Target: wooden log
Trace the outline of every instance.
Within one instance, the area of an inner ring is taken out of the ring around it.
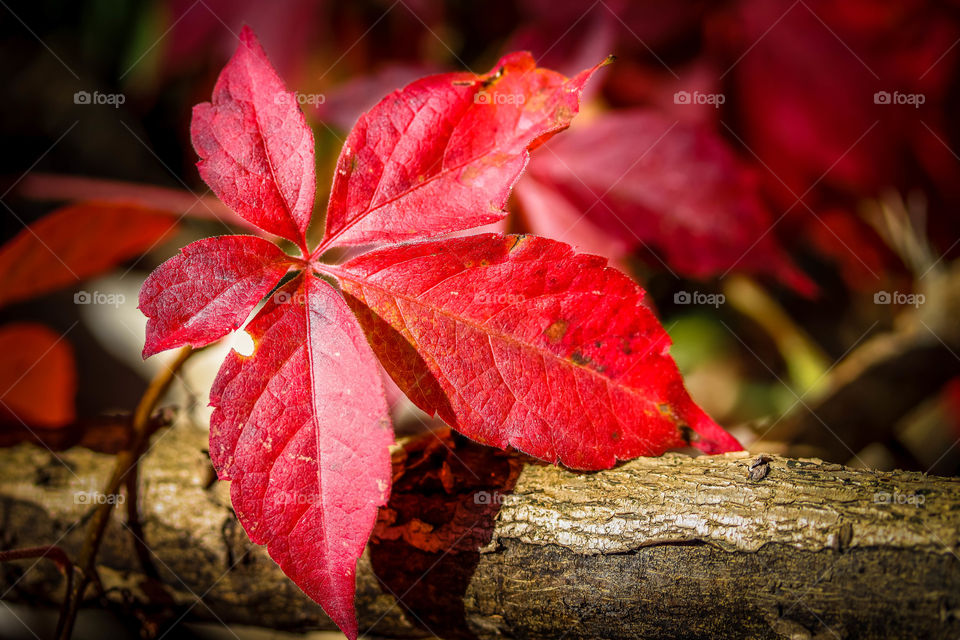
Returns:
[[[359,568],[357,602],[361,628],[381,637],[556,638],[867,638],[900,637],[957,638],[960,630],[960,480],[913,473],[855,470],[817,460],[773,457],[750,470],[755,457],[744,454],[693,458],[680,454],[634,460],[609,471],[580,474],[507,455],[443,434],[432,434],[416,441],[396,455],[394,492]],[[293,630],[333,628],[320,609],[286,579],[262,548],[250,544],[230,508],[227,485],[212,480],[204,429],[184,419],[156,435],[139,471],[140,530],[125,523],[124,509],[115,510],[99,559],[106,603],[147,616],[157,614]],[[84,518],[97,500],[126,498],[98,495],[111,467],[111,457],[78,447],[55,453],[23,443],[0,451],[0,519],[3,549],[54,543],[74,554],[82,542]],[[8,600],[56,602],[62,595],[62,580],[50,563],[20,561],[0,566],[0,589]],[[138,552],[134,531],[140,531],[148,553]]]

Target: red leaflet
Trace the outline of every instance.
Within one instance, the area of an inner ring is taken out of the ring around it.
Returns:
[[[582,247],[591,252],[613,253],[646,245],[660,251],[669,267],[691,277],[712,277],[733,269],[771,274],[803,293],[811,293],[814,285],[791,263],[770,232],[772,217],[760,200],[754,177],[739,163],[731,149],[720,138],[708,130],[668,120],[651,111],[637,110],[631,112],[607,113],[551,142],[534,160],[517,192],[534,232],[543,233],[553,224],[575,231],[578,238],[601,232],[608,240]],[[550,196],[567,204],[551,203]],[[584,235],[581,226],[591,230]]]
[[[210,448],[212,461],[222,479],[232,480],[231,496],[235,511],[253,543],[266,544],[270,555],[308,595],[321,604],[337,625],[352,639],[358,631],[353,611],[355,567],[373,527],[378,509],[389,495],[390,463],[388,448],[393,438],[376,361],[342,298],[326,283],[308,274],[288,283],[247,326],[256,346],[253,356],[245,357],[233,352],[228,356],[211,390],[212,414]]]
[[[167,214],[135,205],[99,202],[86,202],[65,207],[45,216],[22,231],[0,249],[0,305],[27,299],[61,288],[77,284],[80,280],[94,276],[148,250],[176,230],[176,222]]]
[[[358,120],[343,148],[338,161],[326,219],[326,234],[321,250],[330,246],[399,241],[473,228],[499,220],[513,184],[528,161],[528,149],[568,125],[579,109],[579,93],[600,64],[569,80],[554,71],[537,68],[529,53],[513,53],[502,58],[491,73],[481,76],[468,73],[452,73],[429,76],[391,94]]]
[[[306,251],[305,234],[314,204],[315,180],[313,135],[297,105],[294,95],[287,90],[270,65],[262,48],[248,27],[241,31],[241,44],[219,77],[210,103],[201,103],[194,108],[191,132],[193,144],[200,157],[198,168],[202,177],[220,198],[240,215],[265,230],[292,241]]]
[[[280,280],[290,267],[291,258],[267,240],[251,236],[224,236],[201,240],[184,247],[181,252],[156,269],[147,279],[141,289],[139,308],[148,318],[143,356],[147,357],[164,350],[189,344],[196,347],[204,346],[222,337],[242,324],[256,305]]]
[[[738,450],[739,445],[690,400],[669,351],[670,339],[643,301],[645,292],[621,272],[606,267],[603,258],[576,254],[565,244],[530,236],[481,235],[390,248],[359,256],[335,271],[377,354],[395,381],[418,406],[478,441],[500,447],[510,445],[539,458],[578,469],[608,468],[618,460],[660,453],[690,443],[708,453]]]
[[[255,344],[253,355],[229,354],[211,390],[211,457],[221,479],[230,480],[233,506],[252,541],[265,545],[282,568],[353,640],[358,632],[353,606],[355,566],[389,491],[391,434],[380,373],[367,338],[394,380],[417,403],[475,439],[502,447],[513,445],[545,459],[585,470],[612,466],[615,461],[690,443],[710,453],[739,447],[690,400],[668,351],[669,339],[643,301],[645,292],[598,257],[575,254],[567,245],[542,239],[483,235],[382,249],[336,267],[315,260],[326,248],[431,236],[500,220],[511,188],[527,161],[528,150],[568,124],[579,107],[579,93],[596,67],[569,79],[534,65],[528,54],[511,54],[486,76],[463,73],[431,76],[390,95],[360,119],[341,152],[329,205],[325,240],[310,254],[305,237],[313,197],[312,136],[250,31],[244,30],[241,46],[218,80],[212,103],[196,108],[193,129],[202,175],[225,202],[262,228],[294,241],[310,259],[293,258],[260,238],[231,236],[195,242],[159,268],[145,283],[139,300],[148,320],[145,355],[184,344],[204,345],[237,327],[289,269],[303,271],[271,297],[246,327]],[[348,301],[314,273],[339,278]]]
[[[15,323],[0,327],[0,351],[4,356],[0,361],[0,417],[4,421],[22,421],[31,427],[61,427],[75,419],[73,402],[76,389],[76,378],[73,354],[69,344],[56,333],[44,326],[27,323]]]

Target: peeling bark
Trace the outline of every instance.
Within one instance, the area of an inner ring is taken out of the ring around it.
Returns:
[[[670,638],[959,637],[960,616],[960,480],[909,473],[854,470],[820,461],[770,457],[768,473],[758,481],[747,477],[753,457],[743,454],[693,458],[678,454],[636,460],[605,472],[578,474],[497,452],[443,434],[421,438],[396,457],[394,493],[359,568],[357,601],[361,625],[374,635],[391,637],[548,638]],[[296,630],[332,627],[322,611],[285,578],[263,549],[250,544],[229,507],[228,486],[210,482],[205,431],[184,419],[156,436],[140,467],[140,525],[157,577],[143,567],[122,509],[115,510],[99,560],[107,599],[121,606],[214,620]],[[110,456],[75,447],[55,454],[23,443],[0,451],[0,518],[3,548],[55,543],[74,554],[81,544],[84,520],[110,470]],[[63,582],[50,563],[21,562],[0,565],[0,587],[10,599],[59,601]]]

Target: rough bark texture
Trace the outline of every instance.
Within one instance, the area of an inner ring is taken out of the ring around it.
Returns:
[[[632,461],[608,472],[578,474],[497,453],[442,434],[427,438],[395,456],[395,492],[360,567],[357,598],[361,626],[380,636],[421,637],[433,632],[444,637],[589,638],[726,637],[730,638],[887,637],[957,638],[960,632],[960,480],[850,469],[816,460],[771,458],[764,478],[748,479],[751,458],[745,454],[692,458],[678,454]],[[144,567],[119,508],[99,557],[107,599],[126,607],[159,608],[200,618],[286,629],[331,628],[323,612],[286,579],[261,548],[250,545],[229,507],[227,485],[211,482],[205,431],[184,420],[156,436],[140,472],[140,524],[153,566]],[[74,553],[82,541],[84,520],[111,468],[111,457],[76,447],[55,455],[34,445],[0,449],[0,522],[3,548],[55,543]],[[0,590],[19,600],[59,599],[60,577],[49,563],[24,561],[0,566]]]

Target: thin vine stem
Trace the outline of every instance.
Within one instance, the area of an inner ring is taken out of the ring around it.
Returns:
[[[68,596],[72,589],[74,570],[74,565],[69,556],[61,547],[54,545],[41,546],[0,551],[0,562],[6,562],[34,558],[51,560],[63,572],[65,579],[65,596],[61,608],[56,633],[59,634],[66,618],[66,613],[68,606]]]
[[[150,418],[156,407],[174,380],[181,367],[194,352],[189,346],[178,351],[174,360],[153,378],[140,400],[133,415],[131,439],[127,448],[117,454],[112,474],[103,491],[104,496],[115,495],[126,477],[136,466],[152,432]],[[90,521],[81,551],[76,562],[78,576],[67,593],[65,605],[58,625],[57,640],[67,640],[71,637],[77,614],[85,592],[96,571],[96,559],[111,513],[115,500],[105,500],[96,509]]]

